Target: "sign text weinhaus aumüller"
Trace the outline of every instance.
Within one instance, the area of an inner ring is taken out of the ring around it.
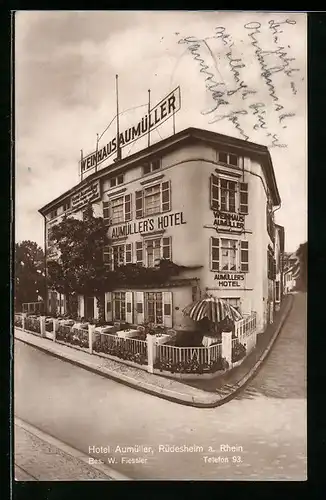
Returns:
[[[173,114],[180,110],[181,105],[180,92],[180,87],[177,87],[159,103],[134,126],[127,129],[119,134],[119,148],[122,148],[140,138],[156,128],[169,118],[173,116]],[[106,144],[81,160],[81,172],[84,172],[98,165],[107,159],[117,151],[117,135]]]
[[[227,212],[218,211],[214,211],[214,220],[213,225],[216,226],[224,226],[229,228],[238,229],[244,229],[245,222],[245,218],[244,215],[239,214],[235,214]]]

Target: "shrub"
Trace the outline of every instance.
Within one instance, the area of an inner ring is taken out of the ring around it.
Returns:
[[[242,344],[239,342],[238,342],[234,344],[232,351],[232,363],[234,363],[242,359],[246,356],[246,347]]]
[[[199,374],[208,373],[213,373],[220,370],[224,370],[228,368],[228,364],[224,358],[218,358],[217,360],[209,363],[199,363],[197,359],[195,359],[179,362],[175,362],[171,359],[165,359],[157,360],[154,365],[154,368],[158,369],[161,371],[168,371],[172,373],[195,373]]]
[[[101,340],[99,339],[93,344],[93,350],[96,352],[103,353],[120,358],[121,359],[131,361],[142,365],[147,363],[147,354],[143,353],[135,353],[129,350],[126,345],[116,344],[112,343],[106,339]]]

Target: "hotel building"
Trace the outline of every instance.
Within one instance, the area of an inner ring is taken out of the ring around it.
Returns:
[[[132,325],[150,321],[180,330],[193,329],[195,323],[183,314],[184,307],[208,293],[227,300],[243,313],[257,312],[258,331],[262,331],[271,319],[275,304],[276,276],[276,254],[279,235],[275,238],[274,210],[280,206],[280,199],[270,155],[267,147],[201,129],[188,128],[123,159],[104,163],[104,167],[89,175],[77,185],[40,209],[45,221],[45,242],[47,259],[56,258],[49,239],[51,227],[60,221],[65,213],[81,219],[87,201],[92,201],[95,216],[102,216],[108,223],[109,247],[103,249],[105,262],[113,269],[122,264],[135,263],[153,267],[159,258],[168,258],[178,265],[187,266],[180,275],[155,288],[125,287],[105,293],[105,313],[107,322],[123,320]],[[98,317],[96,298],[79,295],[78,300],[79,316]],[[47,312],[65,313],[65,298],[54,291],[48,291]]]

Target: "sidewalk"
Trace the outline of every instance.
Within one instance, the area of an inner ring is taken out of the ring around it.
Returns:
[[[15,481],[41,481],[102,480],[106,481],[117,480],[130,480],[127,477],[113,470],[105,464],[95,464],[91,457],[77,450],[49,435],[43,432],[31,425],[15,417],[14,428],[14,436],[15,450],[14,454],[15,470]]]
[[[61,359],[98,374],[107,377],[141,391],[181,404],[203,408],[208,408],[220,406],[233,398],[255,374],[271,348],[292,307],[293,297],[289,296],[284,301],[280,310],[275,317],[274,323],[268,326],[267,330],[259,336],[257,347],[240,366],[222,376],[215,379],[205,380],[180,381],[171,378],[167,378],[106,358],[69,347],[21,330],[15,327],[15,339],[23,342]]]

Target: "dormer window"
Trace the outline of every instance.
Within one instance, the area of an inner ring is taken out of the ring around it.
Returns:
[[[144,164],[143,167],[143,175],[145,175],[158,170],[161,168],[161,160],[159,159],[155,159],[151,161]]]
[[[114,187],[123,184],[124,180],[124,175],[122,174],[119,175],[110,179],[110,187]]]
[[[64,204],[63,207],[63,211],[65,212],[69,210],[71,206],[70,201],[71,200],[67,200]]]
[[[49,219],[53,219],[53,218],[57,217],[58,213],[58,209],[54,209],[56,210],[51,211],[49,215]]]
[[[239,166],[239,158],[237,155],[229,153],[223,152],[218,152],[217,154],[217,158],[219,162],[229,165],[235,166]]]

